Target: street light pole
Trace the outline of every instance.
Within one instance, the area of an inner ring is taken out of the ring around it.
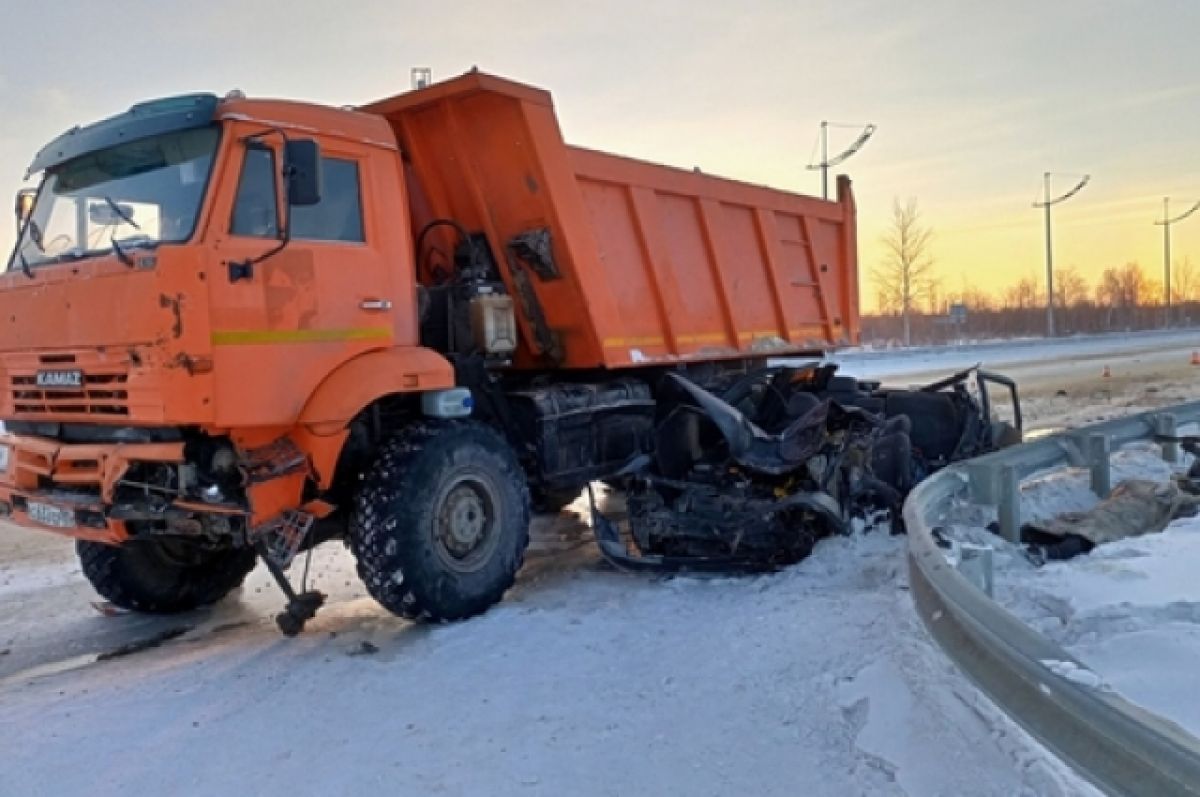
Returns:
[[[1049,201],[1051,172],[1044,173],[1045,189],[1044,195],[1047,200],[1044,205],[1045,219],[1046,276],[1047,288],[1046,325],[1047,330],[1046,335],[1051,338],[1055,336],[1054,305],[1053,254],[1051,224],[1051,205]]]
[[[1047,279],[1046,320],[1046,337],[1055,337],[1054,300],[1052,232],[1051,227],[1051,206],[1063,202],[1078,193],[1090,181],[1090,175],[1082,175],[1080,181],[1071,190],[1056,198],[1050,198],[1052,172],[1044,172],[1044,201],[1032,203],[1034,208],[1044,208],[1045,214],[1046,265]]]
[[[1171,225],[1188,217],[1200,208],[1200,201],[1194,204],[1189,210],[1177,217],[1171,218],[1169,214],[1169,197],[1164,197],[1164,207],[1163,220],[1153,222],[1157,225],[1163,226],[1164,230],[1164,326],[1169,328],[1170,324],[1172,303],[1171,290],[1170,229]]]
[[[860,150],[877,128],[874,124],[859,125],[841,124],[822,120],[820,129],[819,140],[821,155],[821,160],[817,163],[810,163],[806,168],[810,170],[820,170],[822,175],[822,199],[828,199],[828,171],[830,167],[838,165]],[[828,154],[828,130],[830,126],[839,127],[862,128],[860,135],[847,149],[832,158]]]
[[[1170,327],[1171,305],[1170,230],[1170,224],[1166,222],[1169,218],[1169,197],[1164,197],[1164,212],[1163,216],[1164,222],[1163,226],[1164,234],[1164,292],[1165,310],[1164,327]]]
[[[822,188],[822,199],[828,199],[828,170],[829,166],[828,161],[828,121],[824,120],[821,123],[821,144],[822,156],[821,160]]]

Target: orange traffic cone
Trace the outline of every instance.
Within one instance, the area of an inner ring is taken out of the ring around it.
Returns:
[[[1194,350],[1191,356],[1191,365],[1196,366],[1200,366],[1200,351],[1196,351]]]
[[[1109,366],[1105,365],[1102,372],[1102,378],[1111,378],[1111,372]]]

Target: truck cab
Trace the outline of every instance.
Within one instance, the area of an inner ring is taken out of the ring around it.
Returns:
[[[0,496],[18,520],[28,516],[28,499],[42,489],[72,485],[61,497],[93,511],[143,455],[160,464],[182,457],[184,428],[249,449],[270,443],[304,416],[318,432],[321,423],[345,424],[355,389],[319,390],[323,383],[337,383],[339,367],[372,350],[388,350],[399,391],[450,387],[454,382],[449,363],[417,343],[410,228],[395,138],[379,116],[295,103],[197,95],[144,103],[119,116],[62,135],[37,154],[30,171],[45,174],[0,284],[0,370],[8,388],[0,395],[0,416],[8,423],[8,464]],[[90,539],[119,543],[129,533],[123,521],[97,510],[80,529],[59,512],[61,526]],[[338,452],[336,432],[314,464],[316,482],[329,484]],[[306,196],[296,195],[296,178],[307,179]],[[387,389],[355,380],[358,390]],[[264,521],[275,508],[269,502],[258,517]]]

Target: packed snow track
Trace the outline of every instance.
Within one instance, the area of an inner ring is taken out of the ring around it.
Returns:
[[[348,555],[336,546],[316,550],[313,583],[335,596],[302,637],[283,640],[270,621],[279,597],[259,570],[240,593],[211,610],[167,619],[101,614],[62,542],[0,528],[0,592],[8,610],[0,621],[0,690],[8,732],[0,738],[0,759],[23,763],[0,770],[0,794],[227,793],[356,793],[385,784],[395,793],[498,794],[1029,795],[1082,794],[1074,779],[965,681],[923,635],[906,589],[902,539],[879,530],[823,541],[812,558],[778,575],[736,580],[654,579],[613,572],[572,542],[587,532],[567,517],[540,523],[536,551],[513,596],[480,618],[460,624],[424,627],[396,619],[360,593]],[[111,755],[113,740],[138,739],[134,754]]]

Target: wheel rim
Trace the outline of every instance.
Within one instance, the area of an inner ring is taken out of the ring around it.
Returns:
[[[494,486],[479,474],[464,473],[449,481],[441,492],[433,530],[435,548],[441,560],[454,570],[462,572],[475,571],[490,558],[497,545],[499,537],[498,498]]]

